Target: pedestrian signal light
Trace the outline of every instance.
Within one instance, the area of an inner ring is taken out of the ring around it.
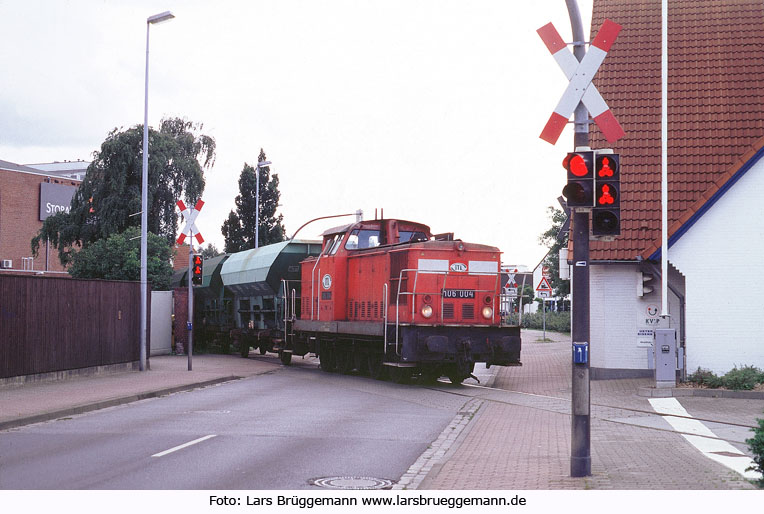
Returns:
[[[192,258],[192,283],[195,285],[202,285],[203,269],[203,257],[199,254],[194,254]]]
[[[594,207],[594,152],[590,151],[576,152],[568,153],[563,161],[563,165],[567,171],[567,183],[562,192],[566,199],[569,207]]]
[[[620,234],[620,155],[607,151],[597,151],[595,159],[595,183],[594,206],[592,213],[592,236],[614,236]]]

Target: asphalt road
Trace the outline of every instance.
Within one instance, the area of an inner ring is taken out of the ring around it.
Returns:
[[[0,433],[0,489],[309,489],[311,479],[337,476],[368,477],[397,480],[443,430],[466,401],[464,397],[430,389],[376,381],[369,378],[326,374],[315,367],[314,363],[300,361],[271,373],[184,393],[139,402]]]

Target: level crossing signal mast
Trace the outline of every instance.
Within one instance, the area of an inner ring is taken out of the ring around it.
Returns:
[[[203,271],[203,260],[202,255],[198,254],[194,254],[192,258],[192,281],[193,285],[202,285]]]
[[[563,161],[563,165],[567,171],[567,184],[563,189],[563,194],[567,200],[568,207],[587,207],[592,208],[594,204],[594,151],[569,152]]]
[[[592,236],[615,236],[620,234],[620,154],[615,154],[610,150],[600,150],[595,153],[595,186],[594,207],[592,213]]]

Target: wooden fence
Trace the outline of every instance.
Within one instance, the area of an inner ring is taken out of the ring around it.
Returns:
[[[140,283],[128,282],[4,275],[0,274],[0,378],[19,376],[138,361],[140,357]]]

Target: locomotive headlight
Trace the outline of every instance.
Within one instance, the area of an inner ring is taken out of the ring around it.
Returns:
[[[492,307],[488,306],[486,306],[482,308],[482,316],[487,319],[491,319],[493,316],[493,311]]]
[[[433,310],[431,306],[429,305],[424,305],[421,310],[421,313],[424,318],[429,318],[432,316]]]

